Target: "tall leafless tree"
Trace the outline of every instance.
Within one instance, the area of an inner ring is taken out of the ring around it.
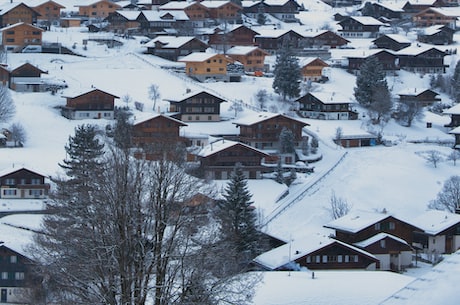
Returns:
[[[6,86],[2,85],[0,85],[0,122],[7,122],[12,119],[15,114],[15,105],[12,98],[9,90]]]
[[[453,213],[460,207],[460,176],[456,175],[446,180],[441,191],[437,194],[437,198],[429,203],[429,208],[440,210],[445,210],[449,211]]]

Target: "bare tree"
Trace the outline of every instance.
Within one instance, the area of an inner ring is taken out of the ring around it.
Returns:
[[[330,203],[329,211],[333,219],[337,219],[346,215],[350,212],[352,206],[344,199],[340,197],[337,197],[334,191],[332,191],[332,192],[329,203]]]
[[[441,191],[437,194],[437,198],[429,203],[429,208],[434,209],[441,210],[445,210],[449,211],[453,213],[460,207],[460,176],[456,175],[446,180]]]
[[[378,85],[380,86],[375,86],[374,90],[372,94],[372,98],[373,102],[368,106],[368,113],[371,119],[373,124],[379,124],[383,122],[388,122],[392,108],[392,102],[390,92],[386,85]]]
[[[435,167],[433,168],[437,168],[438,163],[442,161],[443,159],[442,155],[439,151],[435,150],[429,150],[431,151],[427,151],[427,155],[425,157],[428,163],[432,164]]]
[[[261,89],[257,91],[255,95],[256,101],[259,106],[261,110],[265,109],[265,107],[268,97],[267,91],[265,89]]]
[[[149,87],[148,92],[149,97],[153,102],[153,110],[156,111],[156,105],[158,100],[160,99],[161,95],[159,90],[159,86],[155,84],[151,84]]]
[[[395,114],[398,119],[408,127],[411,127],[413,121],[422,117],[423,113],[423,108],[416,102],[403,101],[398,103],[398,106]]]
[[[14,145],[15,147],[22,146],[26,140],[27,137],[26,132],[23,126],[19,123],[13,123],[9,128],[9,130],[11,134],[11,138],[14,142]]]
[[[6,86],[2,85],[0,85],[0,122],[7,122],[12,119],[15,114],[15,105],[12,98],[9,90]]]
[[[451,152],[452,153],[448,155],[447,159],[453,161],[453,165],[456,166],[456,161],[460,159],[460,151],[456,150],[454,150]]]
[[[133,98],[128,94],[127,94],[123,96],[122,99],[123,102],[126,103],[126,107],[129,107],[129,104],[132,103],[133,103]]]
[[[243,102],[241,101],[235,101],[229,108],[230,112],[231,111],[233,110],[235,114],[235,117],[237,117],[238,113],[243,111],[244,110],[241,104]]]

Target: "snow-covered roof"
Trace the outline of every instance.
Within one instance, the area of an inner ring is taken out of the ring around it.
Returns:
[[[231,48],[227,51],[228,56],[229,55],[246,55],[258,49],[258,47],[256,46],[235,46]],[[260,50],[264,52],[266,51]]]
[[[458,115],[460,114],[460,104],[457,104],[455,105],[450,108],[443,111],[443,114],[446,114],[453,115],[451,114]]]
[[[214,154],[234,146],[240,145],[245,147],[248,149],[256,151],[264,155],[268,155],[268,154],[262,151],[240,142],[233,141],[221,139],[214,142],[210,143],[201,149],[201,150],[198,154],[199,157],[207,157]]]
[[[347,58],[366,58],[377,54],[383,52],[391,54],[394,54],[392,50],[384,49],[346,49],[341,52],[342,57]]]
[[[455,128],[450,131],[449,130],[449,134],[456,134],[460,135],[460,127],[457,127]]]
[[[175,122],[183,126],[188,126],[184,122],[162,114],[154,113],[140,112],[142,113],[137,113],[135,117],[133,119],[132,117],[133,125],[135,125],[148,121],[148,120],[160,117],[162,117]]]
[[[7,3],[0,5],[0,15],[2,15],[8,12],[23,3],[21,2],[10,2],[8,3]]]
[[[283,116],[293,120],[295,120],[305,125],[309,125],[309,124],[299,119],[294,118],[286,116],[282,114],[274,113],[264,112],[262,113],[255,113],[251,115],[246,116],[243,118],[234,121],[233,124],[235,124],[238,126],[247,126],[251,125],[267,120],[274,118],[278,116]]]
[[[355,103],[341,94],[336,92],[328,92],[320,91],[318,92],[310,92],[310,94],[325,104],[336,104],[351,103]]]
[[[203,62],[216,56],[220,54],[215,53],[195,52],[185,56],[178,60],[180,62]]]
[[[199,3],[208,8],[218,8],[231,2],[232,1],[219,0],[215,0],[209,1],[211,0],[204,0],[206,1],[202,1]]]
[[[331,238],[323,235],[314,235],[299,241],[293,241],[276,248],[257,256],[254,260],[257,263],[271,270],[274,270],[283,266],[295,260],[332,244],[337,243],[369,257],[375,258],[375,256],[363,250],[356,247]]]
[[[390,238],[402,244],[404,244],[410,246],[406,241],[400,238],[390,234],[381,232],[383,233],[379,233],[367,239],[360,242],[354,243],[354,245],[359,247],[364,248],[377,242],[386,238]]]
[[[398,34],[387,34],[384,36],[386,36],[395,41],[399,43],[411,43],[411,40],[410,40],[405,36]]]
[[[84,89],[80,88],[76,88],[75,90],[71,90],[67,89],[65,95],[62,95],[63,98],[75,98],[80,96],[97,90],[100,91],[101,91],[109,95],[111,95],[115,98],[119,98],[119,97],[113,94],[97,88]]]
[[[146,47],[154,47],[157,41],[164,45],[163,46],[162,48],[175,49],[176,49],[184,45],[194,39],[196,38],[192,36],[158,36],[144,45]]]
[[[40,28],[30,24],[23,22],[19,22],[2,28],[1,27],[0,31],[4,31],[15,28],[16,27],[21,25],[25,25],[29,27],[33,28],[38,31],[43,32],[44,32],[44,30]]]
[[[265,3],[270,6],[283,6],[287,4],[290,0],[264,0],[264,4]]]
[[[452,213],[445,211],[433,210],[429,210],[410,221],[414,225],[421,229],[427,234],[432,235],[436,235],[451,227],[460,223],[460,215]]]
[[[366,25],[378,25],[382,26],[385,24],[373,17],[367,16],[350,16],[350,17],[361,24]]]
[[[311,63],[316,60],[319,60],[323,62],[327,65],[321,58],[317,57],[299,57],[299,63],[300,67],[303,67]]]
[[[217,96],[216,94],[209,91],[209,90],[203,89],[205,90],[197,91],[192,91],[184,93],[177,93],[177,95],[174,95],[164,99],[167,101],[172,102],[179,102],[185,100],[201,93],[206,93],[210,95],[214,96],[224,101],[226,100],[222,98]]]
[[[352,233],[356,233],[368,227],[380,222],[385,219],[393,215],[387,213],[366,211],[360,210],[355,210],[344,216],[327,223],[324,227],[333,229]]]
[[[432,5],[437,1],[435,0],[410,0],[405,3],[408,3],[412,5]]]
[[[11,167],[0,170],[0,177],[2,177],[11,173],[21,170],[27,170],[42,176],[46,176],[46,174],[44,174],[38,169],[28,166],[27,167],[23,166],[21,167]]]
[[[397,55],[405,55],[414,56],[419,55],[428,51],[432,49],[435,49],[441,52],[445,52],[444,51],[440,49],[429,45],[413,44],[412,45],[407,47],[400,50],[395,53]]]
[[[429,35],[427,36],[433,35],[439,33],[444,26],[445,25],[434,25],[429,27],[423,28],[422,33],[425,35]]]
[[[56,4],[61,6],[64,7],[64,6],[61,2],[60,4],[60,0],[27,0],[22,2],[28,6],[31,7],[36,7],[51,1],[52,2],[56,3]]]
[[[120,5],[115,2],[113,2],[109,0],[79,0],[77,4],[74,5],[75,7],[88,6],[99,3],[100,2],[108,2],[112,3],[115,7],[121,7]]]
[[[258,34],[256,37],[271,38],[278,38],[284,35],[290,31],[292,31],[300,35],[302,35],[293,30],[285,29],[260,29],[262,30],[257,30]]]
[[[242,3],[241,4],[243,8],[247,8],[251,7],[260,3],[261,1],[244,0],[240,2]]]
[[[116,12],[120,15],[124,17],[128,20],[133,21],[137,19],[141,13],[140,11],[126,10],[117,10]]]
[[[445,16],[458,18],[460,15],[460,8],[458,7],[432,7],[428,9],[440,14],[441,14]]]
[[[417,96],[427,91],[432,91],[431,89],[425,88],[419,88],[414,87],[410,88],[405,88],[401,90],[396,93],[398,95],[415,96]]]
[[[160,10],[182,10],[191,6],[197,3],[198,2],[192,1],[193,2],[183,1],[171,1],[159,7]]]

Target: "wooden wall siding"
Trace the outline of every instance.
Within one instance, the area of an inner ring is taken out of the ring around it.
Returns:
[[[349,110],[349,103],[327,104],[325,104],[321,101],[312,96],[307,95],[301,100],[299,100],[300,106],[299,110],[302,111],[309,111],[330,112],[348,112]]]
[[[235,167],[236,163],[240,163],[244,166],[260,166],[261,161],[266,155],[246,147],[242,145],[234,145],[234,146],[206,157],[200,159],[203,166],[216,166]]]
[[[25,64],[11,71],[10,75],[13,77],[40,77],[42,73],[47,73],[28,63]]]
[[[196,3],[184,9],[184,11],[191,21],[192,20],[203,20],[209,18],[209,10],[205,7],[198,3]]]
[[[22,169],[3,176],[0,179],[0,185],[4,186],[6,185],[14,187],[17,187],[18,185],[31,184],[35,184],[33,185],[39,184],[43,185],[46,178],[42,175],[37,174],[31,171],[24,169]],[[12,184],[8,184],[7,181],[12,182]],[[34,179],[35,181],[36,182],[32,183]]]
[[[243,64],[244,66],[245,71],[249,72],[260,71],[264,71],[265,54],[261,51],[260,50],[256,50],[246,55],[229,55],[231,58]]]
[[[229,46],[250,46],[255,44],[255,35],[258,35],[254,31],[246,27],[242,26],[233,31],[226,33],[216,33],[209,36],[209,45],[216,45],[225,44]]]
[[[30,283],[30,267],[32,263],[29,259],[22,255],[2,245],[0,248],[0,270],[7,273],[7,278],[0,277],[0,287],[25,287],[27,283]],[[23,275],[18,277],[17,273],[21,273]],[[22,279],[15,278],[17,277],[22,278]]]
[[[223,55],[217,55],[206,61],[202,62],[186,62],[186,73],[191,76],[196,75],[227,75],[227,65],[230,61]]]
[[[382,232],[390,234],[405,240],[408,244],[412,244],[413,238],[413,232],[416,228],[393,217],[389,215],[389,217],[377,224],[368,227],[356,233],[345,232],[336,230],[336,238],[341,241],[351,244],[365,240],[377,234]],[[393,225],[389,224],[393,222]]]
[[[50,21],[59,20],[60,18],[60,13],[62,8],[64,8],[64,7],[52,1],[48,1],[32,8],[41,15],[36,16],[38,20],[43,20]]]
[[[19,25],[6,29],[2,30],[2,40],[4,45],[16,46],[37,45],[42,45],[42,30],[27,24],[19,24]]]
[[[457,17],[443,15],[430,9],[424,10],[426,11],[421,12],[413,17],[413,22],[419,27],[427,27],[435,25],[455,25]]]
[[[100,1],[93,4],[85,6],[80,6],[79,9],[79,15],[84,16],[91,18],[105,18],[109,16],[109,14],[115,12],[116,10],[122,8],[118,5],[113,2],[109,1]]]
[[[288,128],[293,132],[296,142],[300,141],[302,137],[302,129],[305,124],[280,116],[249,126],[240,126],[240,138],[245,141],[257,141],[264,142],[269,141],[276,142],[279,140],[279,136],[283,128]]]
[[[25,5],[21,4],[14,8],[8,12],[0,16],[1,20],[1,27],[5,27],[6,26],[11,25],[22,22],[29,24],[34,24],[37,18],[37,12],[30,8]]]
[[[215,19],[235,19],[238,17],[240,9],[239,7],[232,3],[228,3],[218,8],[209,8],[209,17]]]
[[[194,96],[182,101],[178,102],[174,102],[170,103],[170,112],[178,112],[182,115],[195,114],[220,114],[220,104],[223,100],[208,93],[203,92]]]
[[[378,48],[394,50],[394,51],[398,51],[402,49],[411,45],[411,43],[410,42],[406,42],[404,43],[398,42],[392,39],[387,36],[383,36],[379,38],[377,38],[374,42],[374,43]]]
[[[95,110],[93,111],[102,110],[114,110],[114,101],[115,97],[114,96],[101,91],[96,90],[74,98],[67,98],[67,102],[66,106],[78,110]]]
[[[133,126],[133,143],[137,146],[145,146],[149,144],[160,143],[165,143],[184,142],[185,140],[179,136],[179,128],[184,125],[168,118],[162,117],[157,117],[150,120],[137,124]]]
[[[377,260],[365,255],[361,252],[350,249],[337,243],[334,243],[329,246],[311,253],[294,261],[301,266],[303,266],[313,270],[322,269],[366,269],[372,264],[376,264]]]

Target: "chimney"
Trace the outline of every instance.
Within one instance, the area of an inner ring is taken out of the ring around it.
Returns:
[[[191,89],[190,88],[186,88],[186,92],[187,94],[191,92]]]

